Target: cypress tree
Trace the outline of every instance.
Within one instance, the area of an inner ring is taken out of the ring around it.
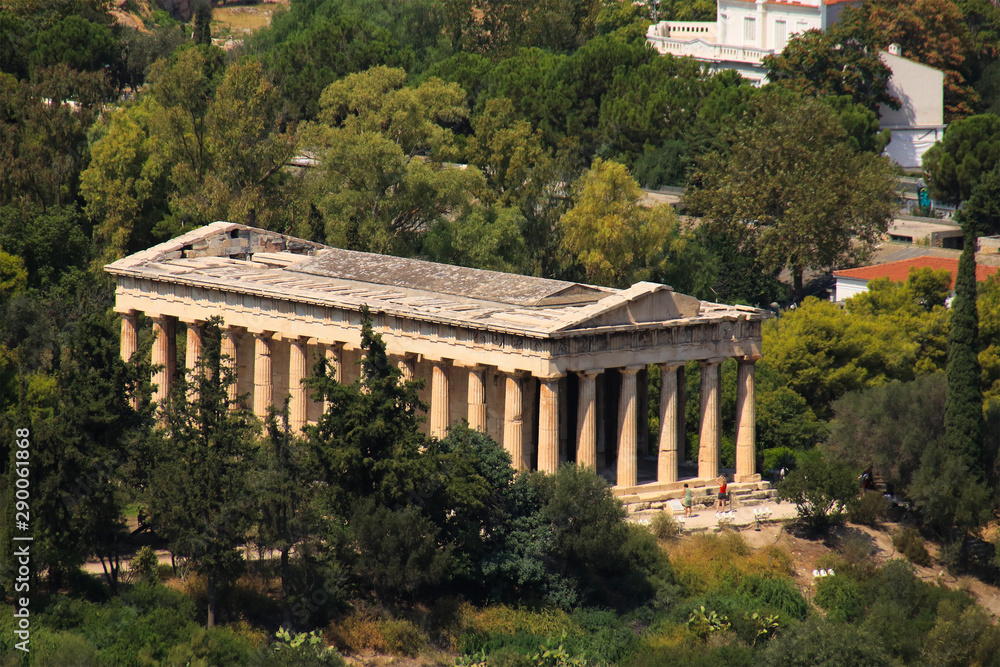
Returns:
[[[976,301],[976,267],[975,254],[976,236],[967,232],[964,251],[960,258],[952,307],[947,370],[947,389],[945,423],[946,441],[952,452],[963,454],[970,469],[981,475],[989,467],[982,446],[982,431],[983,427],[982,406],[983,398],[980,383],[980,365],[978,359],[978,315]],[[967,231],[973,225],[966,225]]]
[[[201,0],[195,4],[194,17],[194,32],[193,36],[195,44],[211,44],[211,32],[210,28],[211,18],[211,9],[207,0]]]

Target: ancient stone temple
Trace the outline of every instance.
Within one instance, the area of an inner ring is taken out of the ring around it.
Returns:
[[[638,485],[638,460],[655,458],[655,481],[669,489],[679,483],[679,461],[684,461],[684,363],[694,360],[701,364],[699,447],[696,476],[683,481],[709,484],[720,472],[720,364],[729,356],[738,360],[736,481],[755,481],[754,365],[761,355],[761,323],[770,313],[753,308],[708,303],[649,282],[621,290],[343,250],[237,224],[217,222],[106,266],[117,282],[116,310],[122,315],[121,354],[127,360],[136,350],[140,321],[151,320],[154,333],[153,363],[162,367],[154,376],[158,400],[166,395],[179,369],[195,367],[204,323],[215,315],[223,318],[223,350],[238,366],[238,382],[232,394],[249,396],[248,405],[259,415],[289,395],[292,427],[299,429],[322,414],[323,405],[312,400],[302,383],[318,354],[327,357],[342,383],[359,377],[361,307],[369,306],[375,326],[405,377],[426,379],[421,398],[429,404],[428,433],[443,438],[450,424],[463,419],[504,445],[518,469],[552,471],[564,460],[601,469],[622,488]],[[657,367],[662,379],[657,443],[648,442],[647,372]],[[186,330],[186,350],[178,360],[179,324]]]

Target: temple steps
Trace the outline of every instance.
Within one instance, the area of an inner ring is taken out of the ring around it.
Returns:
[[[674,509],[678,511],[680,501],[684,496],[683,482],[664,484],[653,483],[632,487],[615,487],[612,493],[623,502],[630,513],[651,509],[664,509],[672,505],[670,501],[675,500]],[[768,481],[730,483],[728,487],[731,507],[747,507],[773,502],[779,494]],[[712,507],[717,501],[719,485],[715,482],[705,482],[701,480],[686,480],[692,489],[694,507]]]

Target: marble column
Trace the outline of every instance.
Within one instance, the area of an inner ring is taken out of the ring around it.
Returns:
[[[129,362],[138,348],[138,317],[136,311],[129,311],[122,314],[121,329],[120,352],[121,357],[125,362]],[[133,390],[130,402],[133,409],[138,409],[138,398]]]
[[[157,402],[162,405],[167,399],[170,393],[172,380],[172,372],[174,365],[169,358],[170,352],[174,348],[171,344],[175,331],[175,321],[173,317],[167,316],[153,317],[154,343],[152,353],[152,364],[157,367],[153,377],[153,383],[157,386],[153,398]]]
[[[686,379],[686,370],[683,364],[677,370],[677,439],[678,447],[677,452],[678,462],[681,463],[687,460],[686,419],[686,396],[687,392]]]
[[[187,329],[186,340],[186,344],[185,367],[188,378],[191,378],[197,369],[201,356],[204,332],[204,322],[200,321],[185,321]]]
[[[596,379],[601,371],[586,371],[578,373],[579,379],[578,432],[577,465],[597,470],[597,420]]]
[[[186,330],[185,375],[188,385],[187,394],[190,402],[198,398],[197,374],[198,366],[201,357],[204,333],[204,322],[199,320],[185,320]]]
[[[524,457],[523,446],[523,391],[523,374],[519,372],[506,372],[505,377],[505,400],[503,442],[504,449],[511,455],[513,468],[518,471],[525,471],[527,467]]]
[[[637,396],[636,377],[638,372],[643,366],[621,368],[622,384],[619,402],[619,427],[617,485],[628,487],[637,485]]]
[[[411,355],[406,355],[397,362],[402,375],[402,381],[412,381],[415,377],[415,358]]]
[[[470,428],[477,430],[484,433],[487,431],[487,410],[485,392],[484,367],[478,365],[468,369],[468,420]]]
[[[721,359],[700,360],[701,368],[701,416],[698,463],[698,478],[705,480],[715,479],[719,475],[721,440],[720,383],[719,371]]]
[[[325,359],[332,374],[333,379],[337,382],[342,384],[344,379],[343,372],[343,343],[336,342],[324,345],[324,351]]]
[[[747,356],[738,360],[737,401],[736,428],[737,432],[736,453],[736,480],[741,481],[756,474],[755,427],[755,363],[759,360],[760,356]]]
[[[658,466],[657,481],[663,483],[677,482],[678,478],[678,464],[679,434],[677,426],[679,405],[678,386],[678,364],[660,364],[661,382],[660,405],[659,420],[660,424],[658,452]]]
[[[447,430],[450,423],[449,398],[449,386],[448,365],[446,360],[432,361],[432,386],[430,426],[430,436],[440,439],[447,437]]]
[[[268,409],[273,405],[273,388],[271,346],[273,332],[254,332],[255,342],[254,385],[253,410],[255,414],[262,419],[266,418]]]
[[[308,414],[308,391],[303,381],[308,375],[307,339],[301,338],[291,338],[289,349],[289,392],[291,396],[289,407],[290,411],[289,424],[292,432],[300,432],[307,422]]]
[[[225,326],[221,332],[221,351],[222,357],[221,364],[223,368],[223,377],[230,376],[231,382],[228,388],[228,397],[231,409],[235,409],[238,392],[238,354],[240,334],[238,328]]]
[[[120,354],[123,361],[129,362],[138,348],[138,314],[134,311],[130,311],[121,314],[121,329]]]
[[[539,432],[538,467],[540,471],[551,474],[555,474],[559,464],[559,381],[562,375],[540,377],[539,410]]]

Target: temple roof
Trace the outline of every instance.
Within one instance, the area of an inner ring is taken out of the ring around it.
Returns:
[[[559,337],[576,332],[678,325],[713,320],[766,319],[770,314],[755,308],[708,303],[673,291],[669,286],[652,283],[639,283],[623,290],[338,249],[280,234],[228,222],[216,222],[108,265],[105,270],[117,277],[130,277],[354,310],[366,305],[375,312],[481,329],[544,337]]]

